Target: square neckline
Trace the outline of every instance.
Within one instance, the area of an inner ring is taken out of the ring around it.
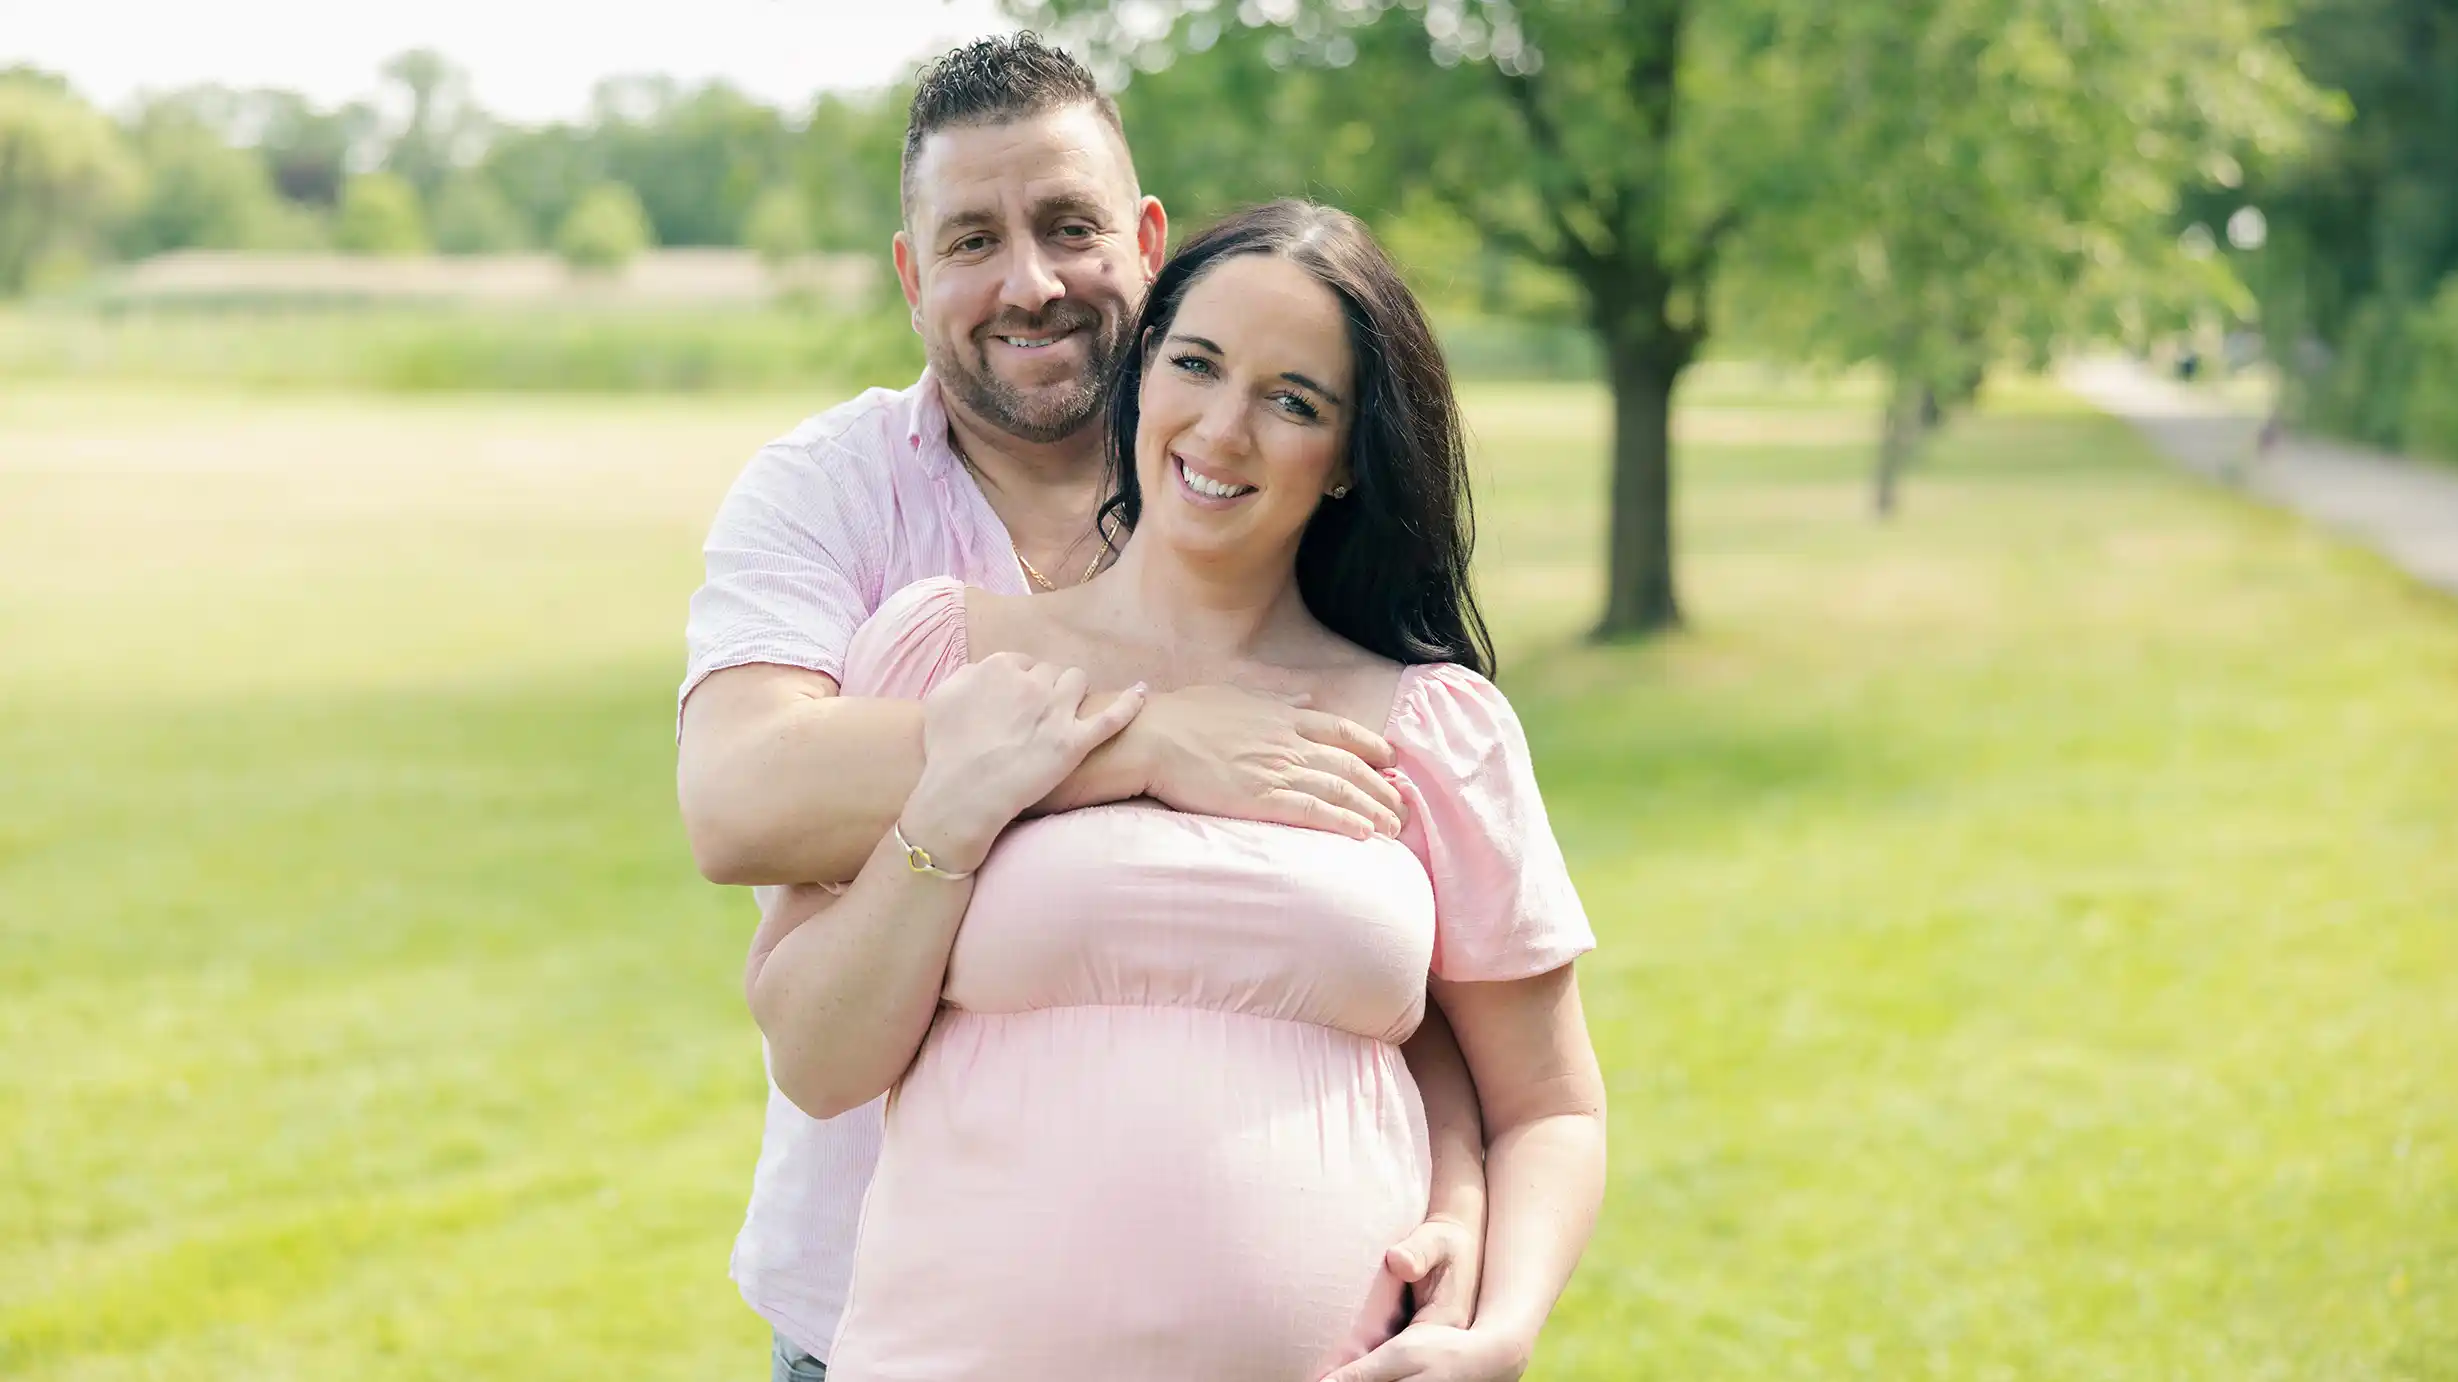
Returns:
[[[1442,664],[1422,663],[1400,663],[1393,683],[1389,701],[1379,726],[1370,728],[1387,743],[1412,692],[1414,679],[1426,669]],[[991,596],[1004,594],[954,577],[947,577],[948,581],[956,586],[957,608],[953,640],[962,665],[974,665],[971,631],[971,593],[978,589]],[[1039,598],[1028,591],[1025,598]]]

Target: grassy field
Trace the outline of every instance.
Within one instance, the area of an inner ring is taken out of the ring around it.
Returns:
[[[1691,393],[1682,423],[1690,635],[1643,649],[1579,644],[1594,605],[1602,398],[1581,386],[1478,390],[1487,588],[1563,838],[1604,941],[1585,984],[1615,1094],[1609,1219],[1539,1362],[1541,1379],[2458,1379],[2458,610],[2300,527],[2169,479],[2121,428],[2029,391],[1952,433],[1887,529],[1865,520],[1866,401],[1723,370]],[[749,906],[695,879],[673,820],[669,715],[702,525],[739,460],[803,410],[795,400],[279,399],[57,387],[0,392],[0,1350],[0,1375],[57,1382],[131,1378],[749,1378],[764,1374],[763,1334],[723,1277],[758,1135],[758,1047],[735,986]]]

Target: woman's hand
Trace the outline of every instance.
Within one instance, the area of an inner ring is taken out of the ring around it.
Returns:
[[[928,852],[940,867],[960,873],[977,867],[1005,826],[1067,779],[1091,752],[1123,730],[1143,707],[1146,692],[1141,683],[1085,715],[1087,677],[1081,670],[1037,662],[1018,653],[1002,652],[957,671],[922,699],[925,767],[898,821],[910,842]]]
[[[1516,1382],[1527,1370],[1532,1351],[1531,1341],[1507,1337],[1499,1332],[1415,1322],[1365,1356],[1328,1375],[1322,1382]]]

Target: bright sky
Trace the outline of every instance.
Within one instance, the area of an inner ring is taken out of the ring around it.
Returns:
[[[772,103],[798,108],[819,90],[873,87],[896,80],[911,61],[957,42],[1010,27],[988,0],[0,0],[0,68],[22,62],[65,74],[86,97],[114,107],[139,91],[205,83],[297,89],[325,106],[375,94],[380,63],[407,48],[433,47],[470,72],[478,103],[496,115],[525,123],[581,115],[591,86],[605,76],[656,72],[692,81],[719,76]]]

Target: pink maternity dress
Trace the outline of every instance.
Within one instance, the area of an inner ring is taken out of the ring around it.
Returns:
[[[1593,947],[1588,925],[1547,824],[1516,717],[1491,683],[1457,666],[1406,669],[1387,726],[1409,821],[1401,839],[1366,840],[1124,802],[1019,822],[984,862],[951,956],[938,1017],[887,1106],[883,1148],[865,1205],[849,1301],[830,1356],[830,1382],[1308,1382],[1390,1334],[1400,1296],[1380,1260],[1425,1214],[1430,1176],[1424,1113],[1399,1047],[1423,1017],[1428,972],[1452,980],[1505,980],[1548,972]],[[967,662],[963,586],[935,578],[893,595],[853,640],[844,688],[848,694],[917,697]]]

